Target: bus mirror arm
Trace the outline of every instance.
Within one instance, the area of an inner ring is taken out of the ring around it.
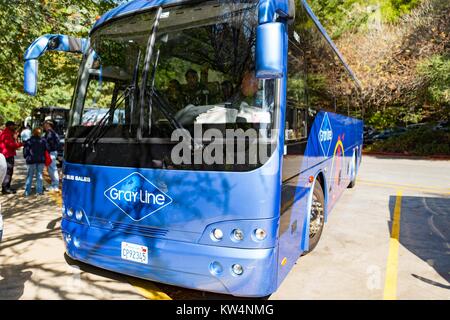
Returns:
[[[262,79],[274,79],[283,78],[285,71],[285,47],[286,37],[285,24],[278,22],[273,22],[260,25],[257,27],[256,36],[256,77]]]
[[[277,9],[276,12],[280,18],[286,19],[286,20],[288,24],[292,24],[295,20],[296,9],[295,4],[295,0],[289,0],[288,3],[288,8],[287,10]]]
[[[38,59],[47,51],[58,51],[74,53],[84,53],[88,45],[88,39],[75,38],[65,35],[51,34],[47,34],[36,39],[27,50],[24,57],[25,62],[24,67],[24,92],[34,97],[37,93],[38,71]]]

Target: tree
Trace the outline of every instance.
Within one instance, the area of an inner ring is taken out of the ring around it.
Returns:
[[[61,33],[79,37],[86,37],[97,16],[116,6],[118,2],[111,0],[41,0],[35,1],[19,0],[15,1],[5,0],[0,0],[0,45],[0,104],[0,124],[7,119],[22,119],[29,114],[33,107],[48,105],[54,105],[69,106],[77,72],[77,68],[80,62],[80,57],[53,53],[48,54],[40,60],[40,84],[38,97],[30,98],[23,93],[23,56],[28,46],[38,37],[47,33]]]

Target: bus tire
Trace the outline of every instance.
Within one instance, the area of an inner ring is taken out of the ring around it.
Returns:
[[[357,159],[355,153],[352,158],[351,178],[350,182],[347,188],[354,188],[356,184],[357,170],[356,171],[357,165]]]
[[[311,205],[309,215],[310,213],[309,236],[309,249],[302,254],[305,255],[313,251],[317,245],[320,239],[323,230],[325,219],[324,220],[325,206],[325,199],[323,190],[320,183],[317,179],[314,186]]]

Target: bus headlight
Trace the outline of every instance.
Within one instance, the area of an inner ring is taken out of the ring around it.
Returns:
[[[242,230],[238,229],[234,229],[232,233],[232,236],[235,241],[242,241],[244,238],[244,234]]]
[[[217,228],[212,231],[212,236],[213,240],[218,241],[222,240],[223,238],[223,231],[220,229]]]
[[[77,210],[75,214],[76,219],[79,221],[81,221],[81,220],[83,216],[83,212],[81,210]]]
[[[258,228],[257,230],[256,228],[254,235],[255,233],[255,238],[260,241],[262,241],[266,239],[267,235],[266,231],[264,229]]]
[[[71,217],[74,215],[74,211],[71,207],[67,212],[67,214],[70,218]]]
[[[234,274],[239,276],[243,274],[244,271],[242,266],[238,264],[234,264],[232,267],[232,271]]]

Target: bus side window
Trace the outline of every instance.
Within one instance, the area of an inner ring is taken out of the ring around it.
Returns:
[[[307,138],[307,108],[306,85],[306,69],[303,49],[301,49],[300,36],[295,30],[290,30],[289,41],[288,64],[288,76],[286,109],[285,130],[285,143],[288,144],[298,142]]]

